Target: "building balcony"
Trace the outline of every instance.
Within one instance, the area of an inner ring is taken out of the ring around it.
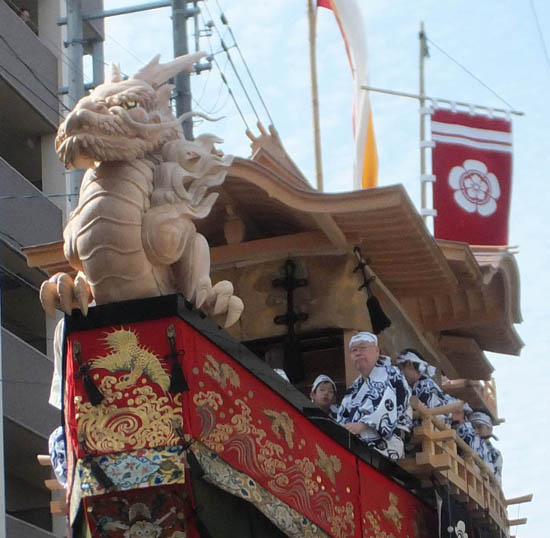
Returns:
[[[4,1],[0,1],[0,57],[0,100],[4,114],[3,123],[30,124],[27,128],[34,131],[38,134],[54,130],[59,122],[59,103],[57,95],[58,85],[58,73],[57,58],[36,35]]]
[[[4,413],[5,418],[39,436],[46,440],[50,434],[60,423],[60,417],[58,412],[48,404],[49,393],[53,367],[52,362],[44,355],[9,331],[2,329],[2,366]],[[9,444],[22,436],[14,434],[14,439],[10,439],[6,434],[6,439]],[[44,453],[44,446],[40,446],[42,452],[33,453]]]
[[[28,523],[20,519],[7,515],[6,518],[6,536],[13,538],[55,538],[55,535],[45,530]]]
[[[16,196],[18,198],[0,199],[0,223],[1,239],[7,238],[3,234],[10,233],[8,238],[15,242],[19,247],[51,242],[61,239],[62,233],[62,213],[60,209],[42,195],[41,191],[36,188],[0,156],[0,196]],[[22,196],[31,196],[26,199]]]

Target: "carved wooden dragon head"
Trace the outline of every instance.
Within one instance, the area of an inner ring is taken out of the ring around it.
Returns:
[[[160,64],[158,55],[129,79],[123,80],[118,68],[113,65],[111,76],[88,95],[81,99],[59,127],[56,139],[56,152],[67,168],[89,168],[97,161],[124,161],[142,158],[152,152],[158,151],[165,142],[183,137],[180,119],[175,118],[169,105],[172,86],[164,83],[176,74],[184,70],[192,71],[193,65],[206,53],[196,53],[177,58],[165,64]]]

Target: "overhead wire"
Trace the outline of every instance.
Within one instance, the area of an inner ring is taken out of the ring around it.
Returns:
[[[136,55],[129,49],[123,45],[113,37],[105,32],[106,33],[104,33],[106,41],[108,39],[112,41],[127,53],[143,65],[145,65],[145,62],[140,58]]]
[[[550,59],[548,51],[542,30],[537,12],[533,0],[530,0],[530,5],[535,21],[539,37],[544,54],[548,68],[550,69]]]
[[[245,95],[254,114],[258,122],[261,121],[257,111],[237,69],[234,63],[228,48],[216,24],[212,18],[212,15],[206,1],[203,4],[212,20],[213,26],[217,33],[220,40],[220,43],[228,58],[234,73],[240,85],[242,90]]]
[[[12,47],[4,36],[0,35],[0,39],[4,42],[5,45],[15,58],[21,62],[39,83],[49,94],[53,96],[60,105],[68,111],[70,110],[59,98],[58,94],[50,89],[21,56]]]
[[[32,31],[36,34],[37,38],[43,42],[49,43],[56,51],[58,54],[58,56],[64,64],[68,67],[73,67],[77,69],[85,80],[86,75],[84,72],[83,67],[78,65],[74,63],[71,59],[63,50],[59,44],[46,37],[43,35],[39,35],[39,29],[37,25],[32,20],[26,21],[26,23]],[[19,7],[9,0],[5,0],[7,4],[11,7],[11,9],[17,13],[20,9]],[[85,83],[91,82],[90,80]]]
[[[59,110],[55,108],[49,103],[42,98],[34,89],[29,86],[24,82],[17,77],[17,76],[10,72],[1,65],[0,64],[0,69],[10,77],[16,81],[33,95],[39,100],[48,108],[54,112],[59,118],[64,119],[64,117]],[[60,102],[58,97],[56,95],[56,101]]]
[[[235,46],[240,56],[241,60],[244,65],[248,75],[255,89],[259,99],[270,121],[271,125],[275,125],[264,100],[261,93],[251,72],[246,61],[242,52],[238,44],[235,36],[222,9],[218,0],[215,0],[219,10],[220,10],[220,18],[222,22],[227,28]]]
[[[26,195],[0,195],[0,201],[5,200],[22,199],[43,198],[47,199],[50,198],[67,197],[74,196],[74,194],[65,193],[63,194],[48,194]]]
[[[498,94],[478,77],[444,50],[432,40],[426,37],[426,41],[433,46],[454,63],[462,69],[500,100],[504,103],[511,109],[515,108]]]
[[[246,130],[250,130],[250,128],[241,109],[233,92],[230,87],[227,79],[216,58],[215,54],[212,55],[212,60],[214,64],[217,68],[223,83],[226,87],[231,98],[246,128]],[[210,48],[212,51],[212,46],[211,41],[209,36],[207,36]],[[204,17],[201,10],[201,16],[203,20],[203,24],[207,25]]]

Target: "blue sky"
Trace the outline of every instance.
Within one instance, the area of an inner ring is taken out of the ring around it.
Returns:
[[[539,538],[548,535],[545,510],[550,500],[550,488],[546,464],[550,427],[549,371],[546,354],[550,348],[548,269],[550,265],[550,233],[545,221],[550,205],[550,153],[548,145],[550,68],[533,12],[534,6],[544,38],[550,48],[550,3],[542,0],[408,0],[362,0],[369,45],[369,74],[371,86],[418,93],[418,27],[422,20],[429,38],[525,116],[513,118],[514,154],[514,180],[509,244],[519,245],[518,263],[521,275],[521,301],[524,323],[517,328],[526,345],[520,358],[489,354],[496,369],[499,411],[507,421],[496,429],[504,459],[504,490],[507,498],[534,492],[534,502],[521,508],[520,517],[528,516],[528,526],[511,530],[518,538]],[[219,0],[289,153],[312,183],[314,174],[309,82],[306,0],[278,0],[274,2]],[[351,119],[352,84],[343,44],[330,10],[320,10],[318,24],[318,61],[325,188],[329,191],[351,190],[353,145]],[[411,99],[375,94],[371,98],[380,164],[379,185],[404,184],[415,205],[419,203],[418,103]],[[124,72],[130,74],[159,51],[165,60],[172,57],[170,9],[161,9],[144,13],[112,18],[106,22],[105,61],[119,63]],[[224,152],[246,157],[249,153],[249,142],[240,119],[222,84],[217,70],[193,78],[194,108],[214,111],[226,117],[217,124],[197,124],[195,133],[214,132],[225,139]],[[497,107],[507,107],[501,100],[432,46],[425,74],[427,95]],[[252,129],[256,121],[223,54],[216,55]],[[135,0],[105,0],[105,9],[137,4]],[[219,28],[219,9],[215,0],[208,0],[207,5]],[[269,122],[258,101],[254,102],[266,126]],[[221,50],[215,32],[212,41],[213,51]],[[239,66],[237,50],[230,51]],[[510,518],[519,516],[516,509],[510,511]],[[202,48],[209,50],[208,41],[202,40]],[[205,19],[211,18],[203,8]]]

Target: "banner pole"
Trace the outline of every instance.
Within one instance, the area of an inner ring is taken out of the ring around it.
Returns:
[[[423,143],[425,139],[425,120],[423,112],[425,104],[424,66],[424,59],[426,55],[426,37],[424,31],[424,23],[420,22],[419,41],[419,99],[420,111],[419,115],[420,125],[420,177],[424,177],[426,174],[426,159],[425,152],[426,148]],[[421,212],[425,225],[427,222],[427,215],[423,214],[425,209],[427,209],[427,183],[421,180]]]
[[[309,41],[310,63],[311,90],[314,138],[316,177],[317,190],[323,193],[323,182],[322,159],[320,130],[319,109],[318,87],[317,80],[316,53],[316,9],[312,0],[308,0]]]

